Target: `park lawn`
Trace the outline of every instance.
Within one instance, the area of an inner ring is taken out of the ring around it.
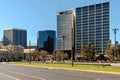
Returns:
[[[8,64],[14,64],[26,66],[31,66],[44,67],[49,67],[47,68],[51,67],[62,68],[74,69],[87,70],[92,70],[99,71],[112,72],[116,72],[120,73],[120,67],[116,67],[110,66],[107,64],[74,64],[73,68],[71,65],[72,64],[64,63],[49,63],[35,62],[31,62],[31,64],[30,64],[27,62],[11,62]]]

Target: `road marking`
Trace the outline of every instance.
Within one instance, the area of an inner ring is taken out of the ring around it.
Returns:
[[[14,77],[6,74],[0,73],[0,75],[2,75],[15,80],[21,80],[19,79]]]
[[[53,67],[49,67],[48,69],[53,69]]]
[[[13,73],[24,76],[29,77],[40,80],[46,80],[46,79],[34,76],[27,75],[22,73],[23,74],[12,71],[7,71]]]

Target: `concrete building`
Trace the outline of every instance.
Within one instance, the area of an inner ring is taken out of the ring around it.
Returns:
[[[109,39],[109,27],[110,29],[109,25],[110,27],[109,22],[109,2],[104,2],[106,3],[103,3],[87,6],[76,8],[76,21],[75,36],[75,51],[76,53],[80,53],[81,46],[84,45],[88,44],[89,43],[94,44],[96,48],[96,53],[99,52],[105,53],[104,52],[106,48],[107,44],[107,43]]]
[[[67,10],[65,11],[59,11],[57,15],[57,50],[70,51],[71,51],[72,47],[73,45],[74,47],[74,35],[75,21],[75,14],[73,10]]]
[[[39,31],[37,37],[37,48],[40,50],[45,50],[49,52],[51,54],[56,48],[56,32],[52,30],[45,30],[43,31]]]
[[[11,28],[9,29],[5,29],[4,32],[4,38],[3,39],[5,47],[6,46],[11,44],[16,46],[20,45],[24,47],[25,49],[27,46],[27,31],[25,29]]]

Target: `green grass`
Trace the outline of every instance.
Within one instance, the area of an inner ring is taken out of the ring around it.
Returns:
[[[57,67],[62,68],[75,69],[89,70],[103,71],[110,72],[116,72],[120,73],[120,67],[115,67],[111,66],[108,64],[74,64],[73,68],[71,65],[72,64],[66,63],[45,63],[37,62],[33,62],[30,64],[27,62],[11,62],[8,64],[15,64],[29,66],[38,66],[51,67]]]

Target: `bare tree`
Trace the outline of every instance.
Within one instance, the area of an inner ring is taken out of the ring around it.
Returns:
[[[43,61],[45,62],[46,61],[48,56],[48,52],[44,50],[41,50],[40,53],[40,55]]]
[[[62,60],[64,57],[62,51],[54,51],[52,57],[53,55],[53,59],[56,60]]]
[[[40,54],[40,52],[36,50],[34,50],[32,54],[33,58],[33,60],[37,61],[41,58],[39,58]]]

